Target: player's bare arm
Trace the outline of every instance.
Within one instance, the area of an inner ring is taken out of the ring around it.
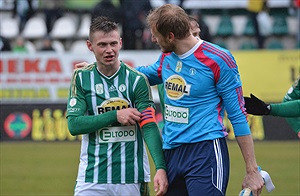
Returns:
[[[241,150],[246,166],[246,175],[243,182],[242,186],[242,190],[244,188],[249,188],[251,189],[254,196],[259,196],[262,190],[264,183],[264,182],[258,170],[258,165],[257,165],[254,153],[253,141],[251,135],[245,135],[247,136],[242,136],[236,137],[236,139]]]
[[[159,169],[156,171],[156,175],[154,177],[154,189],[156,193],[156,196],[161,196],[165,195],[166,191],[167,193],[168,184],[166,171],[163,169]]]

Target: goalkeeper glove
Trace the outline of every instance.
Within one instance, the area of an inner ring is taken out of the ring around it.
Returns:
[[[263,101],[258,98],[252,94],[250,94],[250,97],[244,97],[245,103],[245,107],[248,114],[261,115],[268,115],[270,112],[271,108],[270,104],[267,104]]]

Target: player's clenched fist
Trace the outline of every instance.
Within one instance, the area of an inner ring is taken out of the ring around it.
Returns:
[[[141,113],[135,108],[128,108],[126,109],[118,110],[117,113],[117,118],[118,122],[124,125],[132,125],[136,124],[137,123],[135,122],[140,120]]]

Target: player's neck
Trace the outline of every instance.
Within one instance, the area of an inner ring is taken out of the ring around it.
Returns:
[[[98,71],[102,74],[108,77],[111,77],[112,76],[119,70],[121,62],[119,60],[118,63],[116,63],[108,65],[98,64],[97,67]]]
[[[177,40],[177,43],[176,43],[174,52],[178,55],[180,55],[184,54],[195,46],[199,41],[199,40],[192,35],[190,35],[190,36],[186,38],[181,40]]]

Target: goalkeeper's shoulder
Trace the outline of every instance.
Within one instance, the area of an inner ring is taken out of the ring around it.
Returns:
[[[132,74],[136,76],[140,76],[144,79],[142,80],[146,80],[148,83],[148,80],[145,74],[139,71],[139,67],[135,68],[123,62],[122,62],[126,68],[126,69],[130,71],[131,73]]]

